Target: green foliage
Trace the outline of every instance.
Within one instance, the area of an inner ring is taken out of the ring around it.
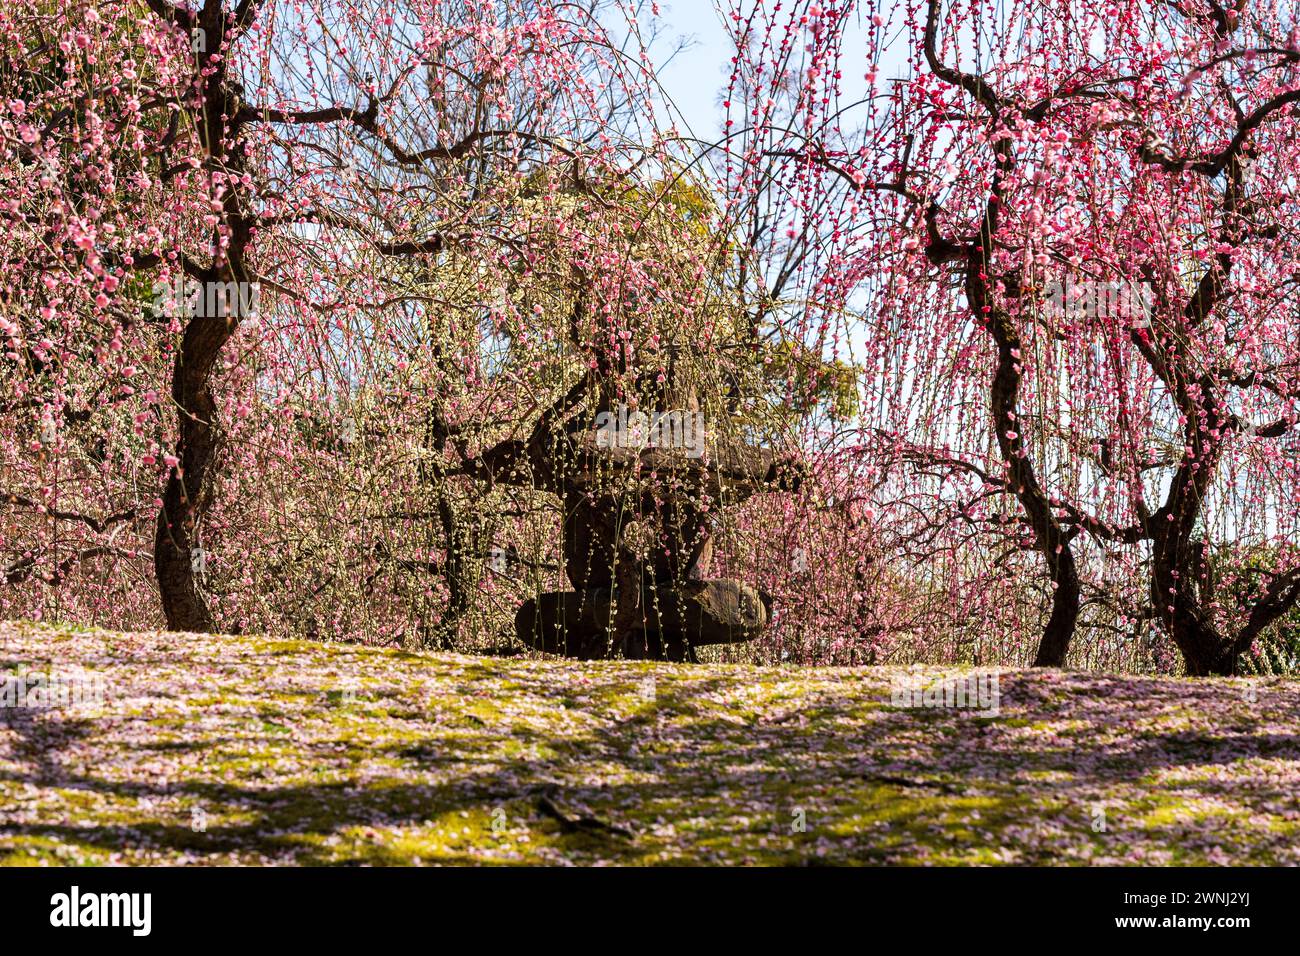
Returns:
[[[852,365],[840,360],[827,360],[801,344],[787,340],[766,348],[764,358],[768,378],[787,383],[793,398],[785,406],[794,415],[807,415],[821,407],[831,419],[841,421],[851,419],[859,410],[858,372]]]

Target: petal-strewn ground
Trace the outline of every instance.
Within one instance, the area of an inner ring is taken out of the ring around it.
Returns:
[[[916,673],[896,668],[811,669],[564,662],[409,653],[356,646],[162,633],[127,634],[0,623],[0,669],[10,706],[0,707],[0,861],[11,863],[717,863],[1300,863],[1300,681],[1275,679],[1193,681],[1055,672],[997,671],[997,709],[895,706],[891,693]],[[56,705],[19,696],[33,672],[88,689],[102,677],[103,698]]]

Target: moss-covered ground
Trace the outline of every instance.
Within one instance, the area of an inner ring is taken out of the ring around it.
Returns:
[[[487,658],[240,637],[111,632],[0,623],[0,673],[15,706],[0,706],[0,864],[206,863],[355,864],[1008,864],[1300,864],[1300,682],[1280,679],[1179,680],[1046,671],[997,673],[997,709],[898,707],[890,693],[903,681],[953,676],[938,669],[861,668],[809,669]],[[14,695],[34,672],[105,691],[100,699],[37,707]]]

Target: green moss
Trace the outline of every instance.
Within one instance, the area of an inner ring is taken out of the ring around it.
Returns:
[[[246,637],[115,635],[44,629],[33,626],[9,631],[5,650],[11,659],[55,659],[105,672],[115,689],[102,720],[42,713],[29,718],[0,779],[0,801],[23,822],[0,831],[0,862],[174,862],[229,863],[271,861],[337,865],[429,863],[870,863],[943,865],[1123,861],[1136,849],[1167,862],[1214,863],[1217,832],[1236,862],[1296,862],[1297,821],[1286,815],[1287,741],[1295,732],[1300,689],[1281,680],[1250,710],[1235,684],[1199,681],[1195,693],[1217,695],[1213,729],[1181,701],[1182,681],[1145,682],[1137,700],[1122,679],[1080,675],[1013,674],[997,718],[938,708],[898,709],[888,703],[896,669],[814,669],[504,660]],[[1105,807],[1107,829],[1091,828],[1095,806]]]

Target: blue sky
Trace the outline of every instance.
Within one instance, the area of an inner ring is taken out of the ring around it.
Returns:
[[[715,138],[721,127],[720,92],[727,79],[727,68],[732,51],[731,43],[723,27],[721,17],[710,0],[674,0],[660,4],[661,20],[665,35],[663,49],[657,52],[666,57],[678,39],[688,40],[689,46],[666,63],[660,62],[660,79],[693,135],[705,139]]]
[[[659,21],[663,35],[660,47],[655,50],[659,79],[694,135],[702,139],[717,139],[722,123],[721,93],[727,81],[734,48],[713,0],[661,0]],[[868,4],[865,14],[859,12],[858,21],[847,28],[840,65],[844,73],[842,102],[848,104],[864,96],[868,88],[863,74],[867,71],[867,33],[870,29],[864,17],[884,5],[886,49],[878,65],[877,92],[888,90],[888,79],[905,76],[908,44],[898,9],[888,4]],[[679,38],[688,41],[688,47],[670,58],[669,54]]]

